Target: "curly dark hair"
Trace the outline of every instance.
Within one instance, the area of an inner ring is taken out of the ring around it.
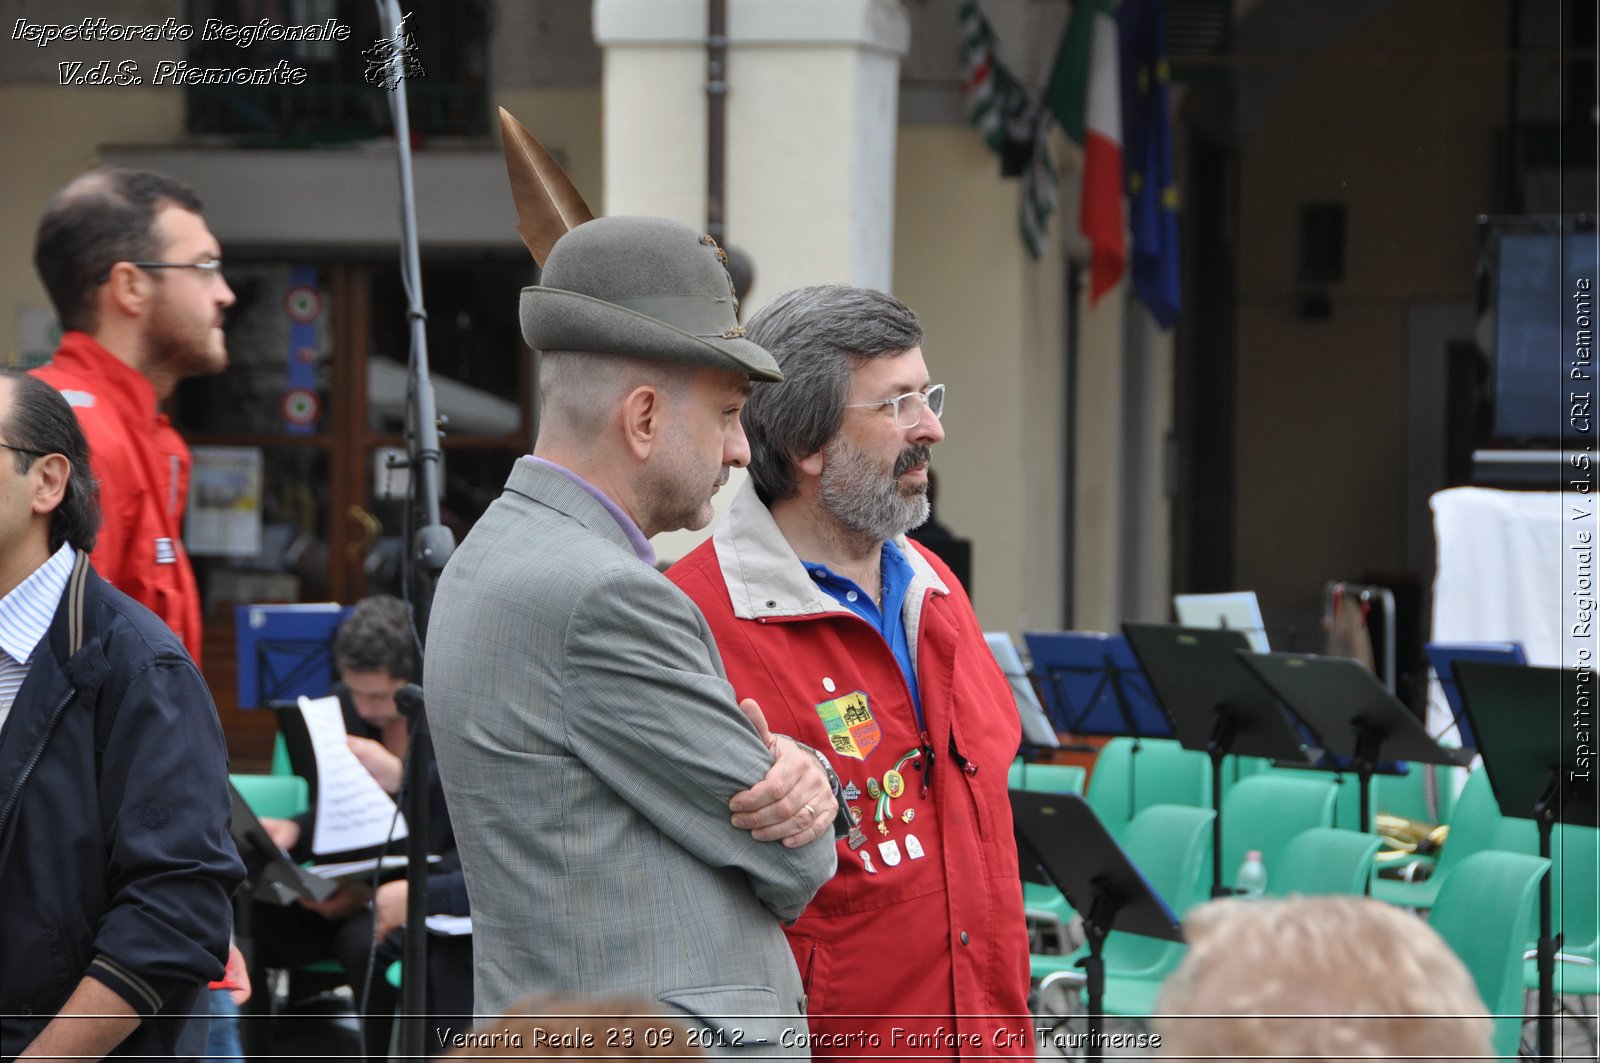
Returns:
[[[338,628],[331,647],[337,671],[370,672],[386,669],[392,678],[410,680],[418,678],[416,647],[408,606],[400,599],[387,595],[376,595],[360,601]]]

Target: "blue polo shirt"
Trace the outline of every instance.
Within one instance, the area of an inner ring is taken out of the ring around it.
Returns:
[[[825,566],[802,559],[802,565],[819,586],[843,606],[871,624],[884,639],[898,663],[910,694],[920,731],[923,725],[920,697],[903,616],[903,608],[913,575],[911,565],[899,548],[891,541],[884,541],[881,557],[881,575],[884,608],[880,611],[875,601],[853,581],[834,573]]]

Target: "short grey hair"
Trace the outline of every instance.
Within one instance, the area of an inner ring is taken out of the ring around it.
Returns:
[[[1335,895],[1245,901],[1235,898],[1213,901],[1190,911],[1183,920],[1189,947],[1182,962],[1163,984],[1153,1025],[1164,1057],[1186,1058],[1307,1057],[1347,1060],[1428,1056],[1467,1060],[1491,1056],[1492,1025],[1471,974],[1439,934],[1412,913],[1367,897]]]
[[[671,394],[679,394],[696,373],[696,366],[643,357],[585,352],[545,351],[539,357],[539,431],[542,438],[591,439],[598,435],[615,405],[634,388],[647,384],[656,385]]]
[[[757,385],[741,415],[751,451],[749,471],[760,499],[767,504],[793,496],[799,490],[795,462],[820,450],[840,431],[852,373],[869,359],[897,355],[922,344],[924,335],[916,314],[893,296],[876,290],[842,285],[803,287],[776,297],[751,320],[747,338],[772,353],[785,375],[783,382]]]

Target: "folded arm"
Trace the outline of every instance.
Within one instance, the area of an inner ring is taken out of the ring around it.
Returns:
[[[757,897],[780,918],[795,918],[836,867],[835,847],[828,831],[803,830],[812,836],[792,846],[768,844],[735,824],[732,800],[765,780],[776,762],[749,719],[739,711],[713,651],[703,617],[684,595],[664,579],[627,572],[600,573],[574,612],[565,641],[565,704],[571,748],[604,782],[662,831],[711,866],[737,866],[748,874]],[[783,815],[780,826],[811,802],[815,819],[833,815],[809,768],[793,764],[794,780],[769,786],[787,801],[768,816]]]
[[[768,728],[763,711],[755,700],[746,698],[738,704],[774,757],[773,766],[758,784],[733,796],[730,802],[735,827],[750,830],[757,841],[780,841],[789,848],[804,845],[822,835],[835,832],[841,797],[837,778],[815,752],[785,735],[773,736]]]

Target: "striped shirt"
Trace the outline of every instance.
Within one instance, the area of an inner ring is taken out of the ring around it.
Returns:
[[[35,649],[48,632],[75,563],[75,552],[71,544],[63,544],[48,560],[0,600],[0,727],[2,727],[27,673]]]

